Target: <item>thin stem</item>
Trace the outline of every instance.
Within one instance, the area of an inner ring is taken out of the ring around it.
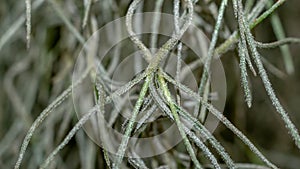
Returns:
[[[246,33],[247,41],[249,45],[252,55],[253,58],[259,71],[259,74],[263,82],[264,86],[271,101],[276,110],[279,114],[284,122],[290,134],[294,140],[296,146],[300,149],[300,136],[297,129],[290,119],[287,113],[279,101],[272,87],[271,83],[262,63],[260,54],[259,54],[255,45],[255,41],[250,31],[250,27],[251,26],[247,25]]]
[[[208,140],[209,142],[217,151],[224,160],[226,164],[227,164],[229,168],[235,168],[234,165],[234,164],[230,157],[224,148],[208,130],[195,118],[190,115],[190,114],[185,112],[182,108],[176,106],[179,106],[175,104],[175,105],[178,110],[179,114],[187,120],[192,122],[196,128],[200,133],[203,138]],[[174,117],[172,115],[171,111],[167,105],[164,103],[167,102],[159,97],[159,96],[156,89],[153,84],[152,82],[150,85],[150,90],[151,94],[158,105],[166,114],[170,119],[174,121]],[[187,133],[193,142],[197,143],[197,140],[194,140],[190,133]],[[184,125],[186,124],[183,124],[184,130],[186,127],[189,131],[189,128]],[[214,161],[212,160],[212,164],[214,164]],[[206,150],[202,149],[203,152]],[[211,159],[212,158],[209,158],[207,159]]]
[[[226,7],[228,1],[226,0],[222,0],[221,7],[220,5],[219,13],[217,19],[217,20],[214,31],[213,33],[211,42],[209,47],[208,54],[204,67],[204,71],[202,75],[201,80],[200,86],[198,92],[201,96],[202,96],[204,89],[204,87],[206,83],[208,78],[209,78],[209,74],[210,70],[211,62],[212,59],[214,54],[214,50],[217,42],[219,32],[224,15],[224,14]]]
[[[246,68],[247,61],[246,63],[247,59],[250,66],[254,70],[248,53],[246,37],[245,32],[246,31],[245,24],[246,21],[245,20],[242,3],[241,0],[233,0],[234,12],[235,10],[237,21],[238,21],[240,38],[238,45],[238,50],[240,58],[241,81],[244,90],[245,100],[249,108],[251,107],[252,103],[252,96],[249,85],[248,79],[247,66]]]
[[[245,14],[248,14],[253,6],[255,1],[253,0],[248,0],[246,1],[245,10]]]
[[[243,48],[241,42],[242,44],[241,40],[238,44],[239,51],[240,57],[240,61],[241,77],[241,82],[244,90],[245,100],[249,108],[251,107],[252,103],[252,96],[249,85],[248,78],[247,79],[248,75],[247,72],[246,63],[245,54],[246,54],[243,50],[246,48]]]
[[[82,28],[85,28],[86,27],[89,15],[92,3],[92,0],[87,0],[87,3],[85,9],[83,21],[82,26]]]
[[[260,48],[270,49],[271,48],[276,48],[283,45],[290,44],[299,44],[300,42],[300,38],[284,38],[286,39],[282,39],[274,42],[267,43],[257,42],[257,41],[255,42],[257,47]]]
[[[19,28],[21,28],[27,17],[27,11],[25,17],[24,16],[24,15],[19,16],[19,18],[4,32],[0,38],[0,52],[3,47],[11,38]],[[38,8],[43,4],[45,0],[37,0],[33,2],[31,10],[34,10]],[[28,35],[28,30],[27,33]],[[27,26],[27,23],[26,24]]]
[[[160,10],[161,12],[162,5],[164,0],[157,0],[155,3],[155,10],[154,8],[155,13],[153,17],[153,23],[151,29],[152,34],[150,42],[150,48],[154,54],[154,52],[156,47],[158,34],[159,30],[159,26],[161,17],[160,14],[161,16]]]
[[[202,168],[201,163],[200,165],[199,161],[198,161],[191,144],[188,139],[183,128],[183,126],[177,113],[176,107],[175,106],[172,102],[171,94],[170,93],[166,83],[164,79],[160,73],[158,75],[158,79],[160,86],[161,87],[165,97],[169,105],[173,116],[176,124],[177,124],[178,128],[183,140],[187,150],[192,160],[197,168]]]
[[[176,86],[177,86],[182,90],[184,91],[189,95],[198,101],[204,106],[216,117],[229,129],[237,136],[249,147],[251,151],[255,154],[267,165],[272,168],[277,169],[277,167],[268,160],[267,159],[246,136],[231,123],[226,117],[209,103],[205,102],[199,95],[187,87],[181,84],[176,82],[174,79],[167,75],[168,74],[163,73],[164,78],[168,81]]]
[[[27,46],[28,50],[30,48],[31,34],[31,0],[25,0],[26,8],[26,34]]]
[[[225,11],[228,1],[226,0],[222,0],[218,15],[211,42],[209,47],[208,52],[207,58],[205,58],[206,61],[204,65],[204,69],[202,75],[198,91],[199,96],[203,96],[205,90],[207,85],[209,85],[206,83],[210,83],[210,71],[211,61],[214,55],[214,52],[218,38],[219,32],[223,19]],[[199,106],[196,106],[195,111],[196,109],[195,114],[197,114],[198,116],[201,107],[199,103]],[[200,116],[202,117],[206,117],[206,111],[204,110],[202,110]],[[206,118],[202,118],[203,121]]]
[[[176,33],[176,30],[175,32],[171,38],[161,47],[155,55],[154,59],[151,62],[148,67],[148,72],[152,72],[158,68],[158,66],[162,60],[166,57],[169,51],[174,48],[177,43],[184,33],[188,28],[190,25],[192,21],[194,8],[191,0],[187,0],[187,7],[188,11],[187,18],[184,23],[182,27],[179,32]]]
[[[181,107],[178,105],[177,105],[174,103],[178,111],[180,116],[181,116],[187,120],[192,122],[194,126],[200,133],[203,138],[208,140],[208,141],[226,163],[228,168],[232,169],[236,168],[236,167],[233,161],[230,156],[226,151],[225,149],[210,132],[210,131],[207,130],[204,125],[201,124],[197,119],[192,116],[186,111]],[[214,162],[212,161],[211,161],[212,163]]]
[[[255,19],[253,23],[250,24],[250,29],[253,29],[255,27],[264,20],[270,15],[279,7],[287,0],[279,0],[274,4],[273,4],[271,8],[270,8],[261,15],[256,19]]]
[[[133,110],[132,115],[126,129],[116,155],[116,159],[112,167],[113,169],[117,169],[119,168],[125,154],[126,149],[128,142],[130,138],[131,133],[134,128],[133,126],[139,112],[141,106],[142,106],[144,98],[148,90],[149,85],[151,80],[152,80],[153,74],[147,76],[144,83],[142,88],[138,99]]]
[[[82,126],[87,122],[85,121],[89,120],[92,115],[98,112],[98,106],[94,107],[85,115],[80,119],[68,134],[65,138],[47,158],[41,166],[40,169],[44,169],[53,161],[55,156],[59,153],[59,151],[63,149],[73,137],[77,132],[78,130],[82,128]]]
[[[273,13],[271,16],[271,22],[274,33],[277,39],[280,40],[285,38],[285,34],[284,29],[282,25],[281,21],[277,13]],[[286,70],[288,74],[290,74],[294,73],[294,67],[292,58],[291,53],[288,46],[286,45],[282,45],[284,46],[280,46],[280,49],[282,54],[285,67]],[[272,3],[270,3],[274,0],[270,0],[268,4],[268,7],[271,7],[272,5]]]
[[[228,51],[234,44],[238,42],[239,36],[239,34],[235,31],[228,39],[215,49],[215,55],[217,56],[222,54]],[[255,27],[270,15],[281,5],[287,0],[278,0],[275,4],[261,15],[260,16],[260,17],[254,20],[250,25],[250,29],[253,29]]]
[[[87,69],[79,79],[74,84],[70,86],[59,96],[45,109],[41,112],[41,113],[33,123],[26,135],[23,141],[18,158],[14,168],[17,169],[19,169],[20,166],[23,158],[27,149],[29,143],[35,131],[42,123],[49,114],[57,107],[62,103],[70,96],[72,89],[78,86],[89,73],[90,69]]]
[[[142,0],[134,0],[130,5],[128,11],[126,15],[126,24],[127,30],[130,36],[131,41],[142,51],[147,62],[150,62],[152,58],[152,55],[149,49],[140,41],[135,33],[134,34],[132,23],[133,16],[134,12],[136,9],[138,5],[141,1]]]
[[[266,6],[268,0],[261,0],[259,1],[258,1],[254,7],[251,12],[247,17],[248,21],[251,22],[252,22],[259,16]]]
[[[181,66],[181,61],[182,63],[181,57],[182,47],[182,43],[180,42],[177,47],[178,52],[177,53],[177,58],[176,73],[176,81],[180,82],[180,78]],[[178,90],[179,89],[175,89],[177,90],[177,97],[176,95],[177,100],[177,104],[179,104],[179,106],[181,101],[180,96],[180,94]]]

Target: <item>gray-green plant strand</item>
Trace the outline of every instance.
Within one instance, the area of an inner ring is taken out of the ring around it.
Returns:
[[[236,168],[236,167],[233,161],[230,156],[226,151],[224,148],[210,132],[211,131],[208,131],[204,125],[203,125],[195,118],[188,113],[181,107],[177,105],[175,105],[180,115],[181,116],[193,124],[196,130],[200,132],[200,133],[203,138],[208,140],[208,141],[221,157],[224,161],[226,164],[228,168],[232,169]],[[212,163],[214,162],[212,161],[211,161]],[[206,155],[208,155],[207,153]]]
[[[138,114],[139,110],[143,103],[143,100],[146,95],[151,79],[152,81],[153,74],[151,75],[146,77],[145,81],[142,88],[138,99],[133,110],[132,115],[128,124],[125,132],[122,138],[122,140],[119,147],[117,152],[115,161],[112,166],[113,169],[117,169],[119,168],[124,156],[131,133],[133,129],[135,120]]]
[[[256,41],[255,43],[258,48],[268,49],[275,48],[276,48],[283,45],[290,44],[299,44],[300,42],[300,38],[285,38],[274,42],[266,43],[264,43]]]
[[[148,169],[148,166],[147,168],[145,164],[141,159],[137,158],[129,158],[128,160],[131,165],[136,169]]]
[[[179,11],[180,13],[180,1],[178,0],[174,0],[174,8],[173,6],[174,10],[173,8],[174,18],[174,23],[175,31],[176,35],[178,33],[180,29],[180,25],[179,20],[180,16]]]
[[[150,63],[147,69],[147,73],[150,74],[157,68],[159,64],[166,56],[169,51],[170,50],[174,48],[178,41],[191,24],[193,16],[193,12],[194,10],[192,1],[190,0],[187,1],[187,5],[188,13],[185,22],[184,22],[182,27],[178,33],[173,33],[172,37],[161,47],[155,55],[155,59],[151,61],[151,53],[149,49],[145,47],[145,46],[136,36],[132,29],[132,19],[133,13],[136,8],[138,4],[141,0],[134,0],[130,6],[126,15],[126,26],[129,33],[131,37],[131,39],[142,51],[147,62]]]
[[[157,105],[154,104],[146,113],[139,121],[135,129],[134,133],[136,133],[142,126],[146,121],[147,120],[152,116],[150,115],[154,115],[153,114],[157,109]]]
[[[245,14],[248,14],[253,6],[255,2],[254,0],[247,0],[245,6]]]
[[[174,5],[173,9],[174,17],[174,21],[175,33],[177,34],[179,32],[180,28],[179,17],[180,19],[180,1],[178,0],[174,0]],[[181,62],[182,43],[180,41],[179,44],[177,46],[177,57],[176,74],[176,80],[179,81],[180,79]],[[175,89],[177,90],[176,100],[177,98],[177,103],[180,104],[180,96],[178,90],[179,89]]]
[[[242,47],[241,40],[240,40],[238,44],[238,48],[240,57],[240,64],[241,76],[241,80],[242,86],[244,90],[245,100],[249,108],[251,107],[252,103],[252,96],[249,85],[248,79],[247,79],[248,77],[246,65],[245,53],[244,49],[246,48]]]
[[[82,24],[82,28],[85,28],[86,27],[89,15],[92,3],[92,0],[87,0],[87,3],[85,9],[84,16]]]
[[[281,21],[277,13],[275,11],[271,16],[271,22],[274,33],[277,39],[280,40],[285,38],[285,34],[284,29],[282,25]],[[290,74],[294,73],[294,66],[292,58],[291,53],[288,46],[286,45],[282,45],[284,46],[280,46],[280,49],[283,56],[283,60],[284,62],[285,68],[288,74]],[[271,7],[274,0],[269,0],[267,4],[268,7]]]
[[[218,39],[219,31],[221,27],[222,22],[227,4],[228,0],[222,0],[219,10],[219,11],[215,27],[213,33],[211,42],[209,46],[208,53],[207,57],[205,58],[205,62],[203,71],[199,87],[198,92],[198,93],[202,97],[204,92],[206,84],[210,82],[210,77],[209,77],[211,62],[212,58],[213,58],[216,45]],[[199,110],[200,110],[200,105],[199,103],[199,107],[196,107],[196,111],[198,111],[194,114],[198,114]],[[204,110],[203,113],[206,113]],[[204,116],[206,115],[202,115],[200,116]]]
[[[65,147],[70,140],[82,126],[95,112],[100,112],[97,110],[101,110],[101,107],[103,107],[104,101],[103,99],[101,103],[100,101],[95,107],[91,109],[89,113],[88,113],[79,120],[79,121],[69,133],[65,139],[64,140],[48,157],[42,165],[41,169],[42,168],[45,168],[46,166],[50,164],[50,163],[58,153],[59,151]],[[105,100],[105,103],[108,103],[110,99],[111,101],[111,96],[107,96]],[[124,85],[124,86],[119,89],[123,91],[123,90],[129,85]],[[112,94],[115,96],[116,95],[120,95],[123,93],[118,93],[116,92]],[[85,76],[81,77],[83,78],[87,75],[89,71],[87,71]],[[104,154],[107,154],[106,150],[105,152],[104,150]],[[132,84],[130,82],[126,84]],[[99,92],[101,91],[99,90],[98,90]],[[79,85],[79,82],[78,83]]]
[[[237,14],[236,18],[238,21],[239,32],[241,41],[241,44],[238,45],[238,50],[240,54],[242,51],[245,58],[245,64],[244,72],[240,71],[245,74],[243,76],[248,76],[245,73],[246,69],[246,64],[248,65],[254,76],[256,76],[257,75],[250,58],[245,37],[245,28],[243,23],[245,22],[243,16],[245,16],[245,12],[243,11],[242,2],[240,1],[233,0],[234,8],[234,10]],[[248,107],[251,107],[252,102],[252,98],[251,93],[246,95],[246,102],[248,103]],[[245,93],[247,93],[246,91],[250,92],[250,89],[247,83],[249,83],[244,81],[243,83],[246,85]],[[255,12],[252,12],[253,15],[255,15]],[[263,5],[265,3],[262,3],[262,7]],[[259,8],[257,12],[261,11],[259,10]],[[243,80],[247,80],[247,78],[246,79]],[[260,4],[259,2],[258,4]]]
[[[14,168],[17,169],[19,169],[23,158],[27,149],[29,143],[35,131],[42,123],[49,114],[50,113],[64,101],[70,96],[72,89],[79,85],[88,74],[90,70],[91,69],[87,69],[83,74],[74,84],[70,86],[59,96],[45,109],[41,112],[41,113],[33,123],[26,135],[23,141],[18,158]]]
[[[27,13],[26,11],[26,15],[25,17],[22,15],[7,29],[8,30],[4,32],[0,39],[0,52],[3,47],[14,34],[15,36],[16,31],[20,28],[21,28],[22,25],[25,21],[28,16],[27,17]],[[42,5],[45,0],[37,0],[33,2],[31,10],[34,10],[38,8]],[[27,23],[26,24],[27,26]]]
[[[146,61],[150,62],[152,58],[152,55],[148,48],[140,41],[135,33],[134,34],[132,23],[133,16],[134,12],[138,5],[141,1],[142,0],[134,0],[130,5],[126,15],[126,24],[127,32],[129,33],[131,41],[143,52],[143,57],[145,57]]]
[[[225,150],[214,137],[201,123],[199,123],[197,119],[193,119],[188,112],[187,115],[182,117],[188,119],[186,120],[191,120],[192,122],[196,127],[196,128],[200,133],[203,138],[208,140],[211,144],[217,151],[221,156],[222,157],[229,168],[234,168],[234,164],[230,157]],[[166,114],[170,119],[174,120],[174,118],[172,115],[171,111],[168,107],[164,100],[160,98],[153,83],[151,83],[150,86],[150,90],[151,94],[156,102],[160,107]],[[190,134],[192,133],[187,133],[193,142],[197,144],[197,140],[195,140]],[[212,157],[207,158],[210,159],[211,163],[214,164],[214,161]],[[202,149],[206,156],[209,156],[209,152],[208,155],[205,150],[206,149]],[[190,129],[183,124],[185,130],[189,130]],[[179,112],[181,116],[181,111],[179,108]],[[190,117],[190,118],[186,118],[186,117]],[[163,94],[160,95],[163,96]]]
[[[278,77],[279,78],[283,79],[287,77],[286,73],[285,73],[274,65],[267,60],[267,59],[263,57],[261,58],[262,62],[267,70],[271,73]]]
[[[155,7],[154,11],[155,13],[153,17],[153,23],[151,29],[151,30],[153,33],[151,37],[150,43],[150,47],[153,51],[154,53],[154,49],[158,46],[156,46],[157,42],[157,37],[158,37],[156,33],[158,33],[160,20],[161,19],[159,11],[160,13],[162,6],[162,5],[164,1],[165,0],[157,0],[155,3]]]
[[[183,56],[181,56],[182,48],[182,43],[180,42],[177,47],[177,58],[176,73],[176,81],[180,81],[181,63],[182,61],[181,57]],[[177,90],[176,100],[177,98],[177,104],[181,105],[180,104],[181,100],[180,98],[180,94],[178,90],[179,89],[175,89]]]
[[[108,153],[104,148],[103,151],[104,159],[106,163],[108,168],[111,169],[111,164],[110,159]]]
[[[216,158],[207,147],[197,136],[196,134],[190,131],[187,127],[183,127],[185,132],[196,145],[198,147],[202,150],[205,157],[211,162],[215,169],[221,169],[221,168]]]
[[[132,158],[128,158],[129,163],[135,168],[138,169],[148,169],[148,168],[145,163],[142,159],[142,158],[138,156],[135,152],[132,152]]]
[[[228,0],[222,0],[219,10],[219,12],[216,23],[215,28],[213,32],[212,39],[209,48],[207,57],[205,61],[204,70],[201,80],[200,86],[199,89],[199,94],[202,95],[204,88],[206,82],[208,78],[210,70],[211,61],[214,55],[214,52],[218,38],[219,30],[220,30],[224,15]]]
[[[12,144],[15,139],[17,139],[17,136],[21,133],[23,132],[22,129],[24,126],[25,125],[19,122],[20,121],[15,121],[12,125],[8,130],[7,134],[5,134],[2,138],[0,142],[0,156],[2,156],[2,154],[6,152],[7,149],[11,148]]]
[[[199,161],[198,161],[191,144],[188,139],[183,128],[182,124],[178,115],[175,107],[173,103],[172,102],[171,94],[170,93],[166,83],[164,79],[160,73],[158,75],[158,80],[160,84],[160,88],[161,88],[167,101],[169,105],[176,124],[179,130],[181,136],[183,140],[187,150],[193,162],[197,168],[202,168],[201,163],[200,165]]]
[[[266,7],[267,3],[268,0],[261,0],[257,2],[255,6],[254,6],[252,10],[247,16],[247,18],[249,22],[253,22],[261,13],[264,9]],[[247,14],[247,12],[244,13]]]
[[[223,114],[216,109],[210,104],[206,102],[197,94],[187,87],[180,83],[178,83],[168,75],[164,73],[163,74],[164,78],[171,83],[177,86],[183,91],[185,92],[198,101],[204,106],[216,117],[229,129],[237,136],[249,147],[251,151],[255,154],[267,165],[272,168],[276,168],[277,169],[277,167],[268,160],[267,159],[245,135],[232,124]]]
[[[269,16],[279,7],[287,0],[278,0],[278,2],[277,0],[275,4],[274,4],[266,11],[256,19],[255,18],[254,22],[249,25],[250,29],[254,28],[255,27],[261,22]]]
[[[240,169],[269,169],[271,168],[266,166],[253,164],[244,163],[236,163],[237,168]],[[210,165],[205,165],[205,167],[210,168],[214,167]],[[222,167],[223,169],[223,167],[226,168],[226,165],[221,165]]]
[[[271,85],[271,83],[265,70],[261,60],[260,57],[261,57],[259,53],[255,44],[255,41],[251,33],[250,28],[251,30],[251,25],[247,22],[244,15],[242,15],[242,21],[244,25],[245,30],[245,34],[246,40],[248,44],[253,58],[259,71],[259,74],[262,80],[266,90],[272,102],[272,103],[276,110],[280,115],[282,119],[286,125],[286,127],[294,140],[297,147],[300,149],[300,137],[298,132],[295,126],[290,119],[288,115],[284,109],[276,96],[274,91]],[[281,1],[277,1],[270,9],[275,9],[285,1],[283,0]],[[239,5],[242,10],[242,5],[241,0],[239,0],[238,7]],[[266,16],[270,14],[268,13],[266,14],[259,18],[263,18]]]
[[[82,128],[82,127],[86,122],[86,121],[90,119],[90,117],[96,113],[99,113],[99,105],[98,105],[94,107],[91,110],[81,118],[72,129],[65,138],[55,149],[47,158],[41,166],[40,169],[44,169],[53,161],[55,156],[57,155],[59,151],[65,147],[72,138],[77,132],[78,130]]]
[[[252,53],[252,56],[254,60],[259,71],[259,74],[263,82],[268,95],[269,95],[270,98],[274,107],[281,117],[295,142],[295,144],[300,150],[300,137],[298,132],[295,126],[290,119],[288,115],[282,106],[277,97],[273,89],[270,81],[262,63],[260,57],[261,57],[256,48],[254,39],[250,31],[250,28],[248,24],[248,28],[246,30],[246,35],[249,46]]]
[[[251,23],[250,24],[250,29],[252,29],[257,26],[257,25],[263,21],[270,15],[281,5],[286,1],[284,0],[279,0],[270,8],[262,14],[257,18],[253,17],[252,20],[250,16],[249,20]],[[238,42],[239,36],[239,34],[235,31],[228,39],[215,49],[215,55],[220,55],[226,52],[231,49],[234,44]],[[257,3],[261,3],[260,7],[261,6],[264,7],[266,0],[262,0]],[[253,11],[254,11],[254,8],[250,15],[248,16],[254,15]],[[259,11],[260,10],[256,10],[258,11],[255,11],[258,15]]]
[[[27,44],[27,48],[30,48],[31,34],[31,0],[25,0],[26,8],[26,36]]]
[[[103,88],[105,88],[102,85],[98,84],[96,86],[98,93],[97,103],[99,110],[99,112],[102,114],[99,116],[104,115],[105,111],[105,104],[106,104],[105,100],[105,96],[106,94]],[[103,149],[103,151],[104,159],[109,169],[111,168],[111,163],[109,157],[108,151],[105,149]],[[100,127],[104,128],[102,122],[102,126],[99,125],[98,127],[100,128]]]
[[[243,9],[241,5],[241,1],[237,0],[233,0],[233,6],[237,21],[238,21],[238,25],[239,29],[240,39],[238,43],[238,50],[240,58],[240,62],[241,78],[241,83],[244,90],[245,100],[249,108],[252,104],[252,96],[249,85],[248,78],[247,80],[248,76],[246,65],[246,56],[248,56],[248,63],[251,63],[248,65],[252,65],[249,67],[253,67],[250,60],[248,53],[247,44],[245,34],[245,29],[244,22],[245,22],[244,18],[244,14]]]

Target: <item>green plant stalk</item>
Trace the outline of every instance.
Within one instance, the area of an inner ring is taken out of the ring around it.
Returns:
[[[180,133],[183,139],[185,145],[188,152],[191,157],[192,160],[197,168],[202,168],[201,163],[200,165],[199,161],[198,161],[191,144],[188,139],[183,128],[183,126],[177,113],[176,107],[175,106],[172,102],[172,100],[170,92],[164,79],[162,75],[158,71],[158,81],[163,92],[170,107],[172,114],[174,117],[175,122],[177,125]]]
[[[153,73],[152,73],[148,75],[147,75],[139,96],[138,100],[137,100],[129,122],[124,134],[120,145],[117,152],[116,156],[116,160],[114,163],[112,168],[114,169],[118,169],[119,168],[124,156],[126,149],[130,136],[131,132],[132,132],[134,127],[134,123],[136,119],[140,109],[143,103],[143,101],[148,90],[151,79],[152,81]]]
[[[108,169],[111,169],[111,164],[107,150],[103,149],[103,151],[104,159],[107,165]]]
[[[253,23],[250,24],[250,29],[253,29],[255,27],[264,20],[270,15],[279,7],[287,0],[278,0],[276,3],[271,6],[271,8],[270,8],[261,15],[256,19],[255,19]]]
[[[229,38],[218,47],[215,50],[215,55],[218,56],[228,51],[231,47],[233,45],[238,42],[239,36],[238,32],[236,30]],[[274,12],[277,8],[283,4],[286,0],[278,0],[275,4],[261,15],[250,24],[250,28],[251,30],[259,24]]]
[[[280,49],[283,56],[283,60],[284,62],[285,68],[288,74],[290,74],[294,73],[294,67],[292,57],[288,46],[286,45],[282,45],[284,46],[280,46]],[[274,33],[277,39],[280,40],[285,38],[285,33],[281,22],[279,17],[277,13],[273,13],[271,16],[271,22]],[[269,1],[268,2],[268,7],[271,7],[272,5],[272,3],[271,3],[273,0]]]
[[[259,17],[262,12],[265,8],[268,0],[259,0],[261,1],[257,1],[256,5],[253,8],[247,17],[247,18],[249,22],[253,22],[257,17]]]

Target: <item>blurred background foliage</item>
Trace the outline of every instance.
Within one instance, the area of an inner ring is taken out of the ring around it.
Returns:
[[[30,48],[26,49],[25,6],[25,2],[17,0],[0,0],[0,126],[0,168],[12,168],[16,160],[22,140],[33,121],[44,108],[48,105],[66,88],[71,84],[71,78],[74,63],[82,46],[80,37],[86,39],[93,33],[89,19],[85,28],[82,27],[86,1],[76,0],[32,0],[32,35]],[[227,79],[227,99],[224,114],[255,143],[258,148],[273,162],[282,168],[297,169],[300,165],[300,153],[294,144],[268,98],[260,79],[251,75],[251,85],[254,99],[252,108],[247,108],[240,83],[240,78],[237,53],[234,49],[221,56]],[[77,120],[72,103],[72,98],[65,103],[52,113],[33,138],[22,165],[25,168],[37,168],[47,156],[61,141]],[[282,55],[279,49],[261,49],[262,56],[269,61],[272,66],[277,67],[275,74],[268,71],[275,90],[280,100],[289,113],[297,128],[300,129],[300,56],[300,46],[292,43],[289,48],[293,57],[293,63],[296,70],[291,74],[286,73]],[[93,143],[81,129],[68,146],[62,151],[57,159],[57,168],[104,168],[104,161],[101,149]],[[89,18],[95,18],[99,28],[109,22],[126,14],[130,0],[95,0],[92,4]],[[235,161],[249,163],[257,163],[257,159],[252,154],[226,127],[220,125],[214,133]],[[300,13],[299,8],[300,4],[299,0],[290,0],[277,10],[287,37],[300,37]],[[220,0],[214,1],[199,1],[195,7],[195,20],[200,19],[205,21],[201,24],[195,23],[211,39],[216,13],[209,6],[219,7]],[[266,19],[253,30],[256,40],[263,42],[277,41],[269,19]],[[232,6],[230,1],[226,12],[225,23],[218,43],[222,42],[236,29],[237,25],[234,19]],[[60,12],[64,14],[66,18],[77,30],[82,36],[76,36],[62,18]],[[154,1],[145,1],[142,11],[154,11]],[[163,5],[163,12],[172,13],[172,1],[166,0]],[[176,152],[172,152],[176,159],[183,160]],[[151,158],[146,160],[155,166]],[[158,161],[160,157],[152,157]],[[187,159],[185,163],[192,163]]]

